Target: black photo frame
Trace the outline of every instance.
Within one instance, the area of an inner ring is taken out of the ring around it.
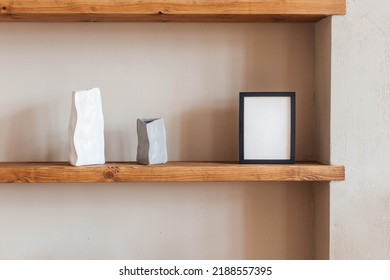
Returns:
[[[295,92],[240,92],[239,101],[239,162],[245,164],[290,164],[295,163],[295,147],[296,125],[296,105]]]

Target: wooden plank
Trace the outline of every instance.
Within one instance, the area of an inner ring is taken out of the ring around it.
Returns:
[[[346,6],[346,0],[227,0],[223,1],[195,0],[168,0],[164,1],[158,0],[60,0],[56,1],[50,0],[0,0],[0,21],[18,21],[67,22],[92,21],[180,21],[202,21],[206,22],[221,21],[229,22],[234,21],[242,22],[249,21],[317,21],[327,16],[345,14]]]
[[[137,164],[133,162],[109,163],[102,165],[77,167],[71,166],[67,163],[63,162],[54,163],[46,162],[40,163],[0,163],[0,183],[78,183],[99,182],[103,183],[122,182],[245,182],[268,181],[321,181],[344,180],[344,167],[327,165],[312,162],[308,163],[300,163],[288,165],[266,165],[242,164],[227,162],[172,162],[162,165],[146,166]]]

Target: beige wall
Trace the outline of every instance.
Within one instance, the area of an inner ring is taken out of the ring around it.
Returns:
[[[314,154],[314,24],[227,24],[53,23],[1,23],[0,27],[1,81],[0,125],[2,133],[0,140],[0,161],[44,161],[67,160],[67,130],[72,90],[99,86],[102,93],[106,129],[107,161],[135,160],[136,147],[135,120],[139,117],[165,117],[167,127],[169,156],[171,160],[236,160],[238,156],[238,91],[297,91],[297,159],[312,159]],[[59,259],[186,258],[204,259],[249,258],[285,259],[287,258],[314,258],[313,211],[313,192],[311,183],[285,183],[233,184],[216,183],[212,184],[60,184],[0,185],[0,258],[23,259]]]
[[[386,0],[371,1],[367,0],[347,1],[347,16],[333,18],[332,35],[332,70],[331,133],[331,161],[335,164],[346,164],[346,182],[331,183],[330,208],[330,258],[335,259],[390,259],[390,253],[390,19],[390,2]]]
[[[331,18],[326,18],[315,24],[315,91],[314,95],[315,101],[315,159],[325,164],[330,164],[330,107],[331,85],[331,36],[332,28],[331,23]],[[330,182],[316,182],[313,189],[314,195],[314,250],[316,259],[329,259],[329,206]]]

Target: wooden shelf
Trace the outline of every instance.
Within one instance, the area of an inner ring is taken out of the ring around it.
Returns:
[[[63,162],[40,162],[38,163],[0,163],[0,183],[95,183],[99,182],[103,183],[120,182],[246,182],[269,181],[321,181],[344,180],[344,166],[337,166],[325,165],[314,162],[300,163],[288,165],[278,165],[241,164],[230,162],[172,162],[162,165],[146,166],[137,164],[132,162],[109,163],[101,165],[77,167],[71,166],[67,163]]]
[[[0,0],[0,21],[51,22],[109,21],[113,22],[148,21],[174,21],[178,22],[187,21],[221,22],[292,21],[317,21],[327,16],[345,14],[346,6],[346,0],[230,0],[222,1],[194,0],[76,0],[60,0],[56,1],[50,0]]]

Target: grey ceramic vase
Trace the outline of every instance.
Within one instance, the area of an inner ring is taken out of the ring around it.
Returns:
[[[137,119],[137,132],[138,136],[137,159],[137,163],[147,165],[161,164],[166,163],[168,159],[167,157],[166,138],[166,133],[164,121],[161,117],[156,119]]]

